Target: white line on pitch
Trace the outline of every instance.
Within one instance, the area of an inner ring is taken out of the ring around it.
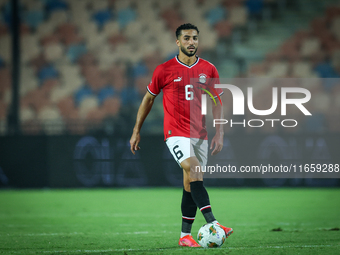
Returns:
[[[175,214],[169,215],[171,214],[164,215],[163,213],[162,215],[158,214],[151,214],[131,213],[79,213],[75,215],[78,217],[85,217],[83,218],[90,217],[119,217],[130,218],[134,217],[139,218],[160,218],[167,217],[176,216]],[[31,214],[33,215],[19,213],[15,214],[6,214],[0,213],[0,219],[5,218],[3,219],[12,218],[18,218],[16,217],[25,218],[36,218],[40,217],[53,218],[61,218],[70,217],[70,214],[55,214],[51,213],[47,214]]]
[[[65,250],[43,251],[39,252],[35,251],[8,251],[9,254],[25,254],[32,253],[30,254],[45,253],[98,253],[113,252],[134,251],[142,251],[146,252],[159,251],[174,250],[174,248],[170,248],[140,249],[127,249],[121,248],[123,249],[119,249],[87,250],[73,250],[69,251]],[[340,245],[296,245],[294,246],[263,246],[253,247],[255,246],[247,247],[229,247],[221,248],[219,249],[227,250],[232,249],[236,250],[251,249],[276,249],[297,248],[314,248],[339,247]],[[175,250],[184,250],[188,248],[186,248],[175,248]]]
[[[75,232],[71,233],[35,233],[17,234],[7,234],[6,236],[55,236],[62,235],[60,236],[75,235],[82,235],[85,233],[79,232]],[[134,232],[111,232],[103,233],[101,234],[108,235],[131,235],[150,234],[154,234],[166,233],[171,234],[176,232],[166,231],[159,231],[156,233],[155,232],[151,233],[147,231],[136,231]],[[6,235],[0,235],[0,236],[4,236]]]

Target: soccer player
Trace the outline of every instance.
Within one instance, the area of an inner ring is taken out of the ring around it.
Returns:
[[[207,162],[208,144],[204,115],[201,115],[201,94],[204,93],[204,88],[209,90],[213,86],[208,84],[208,79],[219,78],[218,73],[214,65],[207,61],[200,58],[196,55],[199,41],[199,32],[197,27],[189,23],[178,26],[176,33],[176,43],[179,48],[179,54],[172,59],[158,66],[155,70],[151,81],[147,87],[147,91],[142,101],[138,111],[136,121],[130,141],[131,150],[133,154],[140,149],[139,145],[140,139],[140,131],[143,123],[151,109],[155,98],[162,90],[163,94],[164,120],[164,134],[166,143],[171,153],[180,166],[183,170],[183,183],[184,187],[183,191],[181,207],[182,215],[182,226],[181,235],[179,241],[180,246],[198,247],[200,246],[193,238],[191,234],[191,229],[195,218],[197,207],[200,209],[207,223],[213,222],[219,224],[224,230],[227,237],[233,232],[233,228],[228,228],[221,225],[217,222],[212,212],[208,194],[203,184],[203,172],[197,171],[198,167],[205,166]],[[223,130],[222,126],[216,125],[216,133],[211,142],[212,156],[221,151],[223,147]],[[212,111],[214,119],[222,119],[222,105],[216,100],[218,103],[212,107]],[[199,80],[196,84],[191,84],[191,78]],[[219,96],[224,92],[220,89],[215,89]],[[196,89],[201,86],[203,89]]]

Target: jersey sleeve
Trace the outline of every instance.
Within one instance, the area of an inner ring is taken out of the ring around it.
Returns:
[[[148,86],[147,87],[148,92],[153,95],[156,96],[160,93],[164,83],[163,80],[163,70],[162,66],[158,66],[155,70],[153,74],[152,79]]]
[[[212,78],[214,78],[214,82],[215,84],[219,84],[220,82],[219,75],[217,70],[215,66],[213,66],[212,71]],[[216,91],[219,96],[223,94],[224,93],[222,89],[220,88],[216,88]],[[213,97],[216,98],[217,98],[217,94],[216,96]]]

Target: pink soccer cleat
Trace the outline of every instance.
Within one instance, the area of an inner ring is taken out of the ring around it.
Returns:
[[[180,246],[195,247],[201,247],[193,238],[191,235],[187,235],[179,239],[179,244]]]
[[[216,223],[225,231],[226,237],[227,239],[229,235],[230,236],[233,232],[233,229],[232,228],[228,228],[223,226],[219,223]]]

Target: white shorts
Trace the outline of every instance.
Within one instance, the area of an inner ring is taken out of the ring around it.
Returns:
[[[190,157],[191,157],[195,156],[198,160],[200,162],[201,166],[206,166],[207,162],[208,146],[208,140],[204,140],[196,138],[192,138],[182,137],[176,136],[178,137],[171,137],[166,139],[166,143],[170,151],[174,158],[180,166],[181,162]]]

